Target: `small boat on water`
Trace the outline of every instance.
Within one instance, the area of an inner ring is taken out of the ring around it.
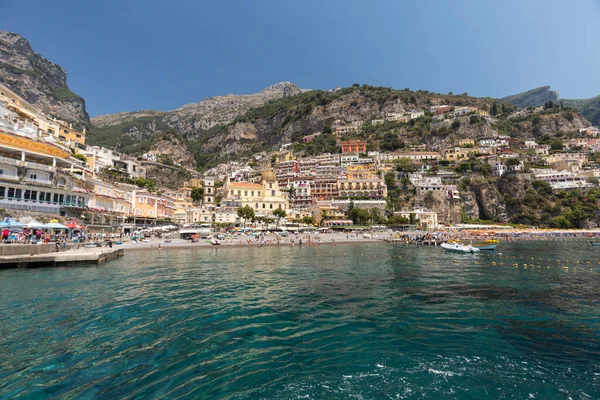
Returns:
[[[600,242],[590,242],[592,246],[600,246]]]
[[[441,244],[442,248],[448,251],[462,253],[476,253],[480,251],[480,249],[471,245],[463,245],[455,242],[453,243],[445,243]]]
[[[496,249],[497,245],[498,244],[489,244],[485,243],[487,244],[473,244],[475,245],[472,245],[480,250],[487,251],[493,251]]]

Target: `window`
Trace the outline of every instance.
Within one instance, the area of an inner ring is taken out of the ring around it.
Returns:
[[[98,188],[98,194],[102,194],[102,191],[103,189],[100,185]]]
[[[274,198],[275,194],[275,190],[272,190],[271,192],[271,196],[273,196]]]
[[[265,207],[265,203],[263,203],[262,206],[263,209],[267,208]]]
[[[64,199],[65,201],[64,196],[66,195],[60,194],[59,197],[59,201],[60,203],[64,203]]]
[[[259,208],[259,204],[257,202],[255,205],[256,210],[257,209]]]
[[[76,134],[76,135],[77,138],[81,138],[82,137],[81,134]]]
[[[30,200],[31,198],[31,191],[29,190],[25,190],[24,195],[24,199],[26,200]]]
[[[58,194],[54,194],[53,198],[53,202],[56,203],[60,202],[59,201],[59,196]]]
[[[37,174],[30,174],[29,177],[29,179],[33,180],[37,180]]]
[[[248,197],[246,196],[248,196],[248,191],[244,191],[244,196]]]
[[[269,204],[270,207],[268,208],[273,209],[273,204]]]
[[[151,215],[153,215],[153,210],[149,210],[148,214]]]
[[[63,132],[67,134],[70,132],[66,129],[64,129]]]
[[[4,175],[4,170],[2,169],[0,169],[0,175]]]
[[[254,191],[251,191],[251,196],[254,197]]]
[[[1,198],[5,197],[5,193],[6,189],[5,187],[0,187],[0,197],[3,197]]]

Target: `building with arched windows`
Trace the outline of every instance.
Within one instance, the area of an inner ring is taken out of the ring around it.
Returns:
[[[287,211],[289,209],[288,194],[280,189],[275,174],[271,171],[266,171],[262,174],[260,183],[237,182],[233,182],[227,179],[223,189],[224,191],[223,202],[233,202],[241,204],[241,206],[248,206],[254,209],[256,215],[261,216],[270,216],[275,209],[282,209]]]

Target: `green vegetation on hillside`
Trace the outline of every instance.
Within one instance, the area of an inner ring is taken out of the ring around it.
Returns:
[[[55,99],[59,101],[64,101],[69,100],[73,98],[79,97],[78,95],[73,92],[67,87],[61,87],[54,89],[52,94]]]

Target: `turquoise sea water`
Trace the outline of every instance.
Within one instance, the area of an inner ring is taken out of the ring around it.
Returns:
[[[501,243],[497,253],[468,256],[445,253],[440,248],[399,245],[362,245],[164,250],[160,252],[131,252],[120,260],[105,265],[48,269],[0,271],[0,398],[52,398],[355,399],[587,399],[600,398],[600,248],[594,248],[586,241]]]

